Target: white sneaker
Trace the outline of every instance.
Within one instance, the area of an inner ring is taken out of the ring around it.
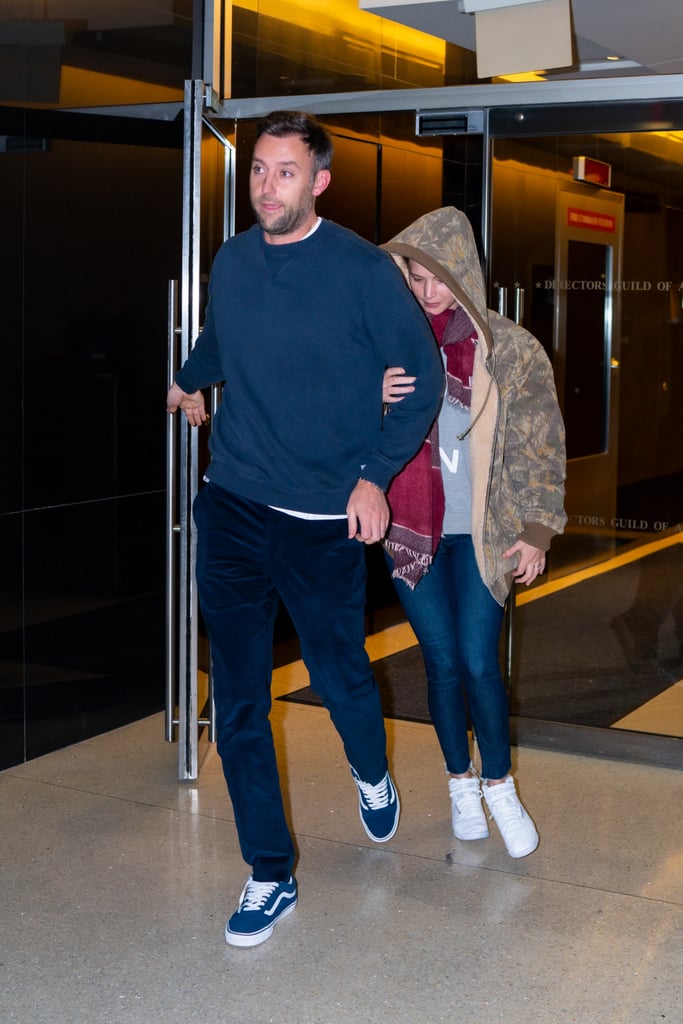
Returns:
[[[452,824],[455,837],[461,840],[475,840],[489,837],[489,831],[486,817],[482,805],[482,793],[479,779],[476,775],[472,777],[458,778],[449,777],[448,786],[451,799]]]
[[[492,817],[496,823],[504,841],[508,854],[514,858],[524,857],[532,853],[538,845],[539,837],[533,822],[521,803],[517,795],[513,778],[509,775],[503,783],[490,786],[483,785],[483,795]]]

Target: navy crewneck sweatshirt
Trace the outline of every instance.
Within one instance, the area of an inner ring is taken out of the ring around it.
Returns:
[[[324,219],[316,231],[298,243],[268,245],[257,225],[227,241],[216,255],[210,279],[205,327],[175,381],[187,394],[224,380],[223,397],[211,431],[208,480],[254,501],[309,513],[343,514],[350,494],[360,476],[384,488],[418,449],[438,411],[444,383],[441,361],[429,324],[390,257],[352,232]],[[382,379],[386,366],[401,366],[417,379],[415,392],[392,407],[391,416],[382,417]]]

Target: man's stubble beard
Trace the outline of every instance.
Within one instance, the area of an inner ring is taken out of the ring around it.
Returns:
[[[269,221],[262,215],[258,206],[252,203],[252,208],[257,221],[262,230],[269,234],[274,236],[291,234],[297,230],[305,221],[314,208],[314,204],[311,200],[293,209],[284,209],[274,220]]]

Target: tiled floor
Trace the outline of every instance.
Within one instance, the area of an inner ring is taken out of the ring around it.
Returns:
[[[574,1024],[675,1024],[683,1019],[683,772],[521,748],[513,750],[520,789],[542,835],[538,851],[522,861],[510,860],[497,833],[484,842],[458,843],[450,833],[448,798],[436,741],[430,725],[388,721],[392,761],[403,804],[402,824],[394,840],[380,848],[369,842],[358,820],[356,794],[336,734],[321,708],[276,702],[273,715],[291,821],[298,847],[299,906],[266,944],[250,950],[228,948],[222,930],[246,878],[216,751],[205,745],[199,782],[176,782],[176,748],[163,741],[163,719],[158,715],[0,774],[0,823],[3,885],[0,912],[0,1020],[5,1024],[188,1024]]]

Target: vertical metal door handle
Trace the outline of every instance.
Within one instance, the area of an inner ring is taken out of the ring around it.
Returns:
[[[507,316],[507,288],[503,286],[498,286],[498,298],[497,311],[503,316]]]
[[[167,414],[166,449],[166,610],[165,636],[166,652],[165,708],[165,737],[170,743],[173,739],[175,701],[175,683],[177,671],[176,636],[177,616],[176,586],[177,566],[177,540],[178,526],[176,522],[177,484],[177,416]],[[177,338],[180,330],[178,320],[178,282],[172,279],[168,283],[167,328],[167,376],[168,388],[172,385],[177,367]]]
[[[525,289],[516,284],[515,289],[514,319],[517,324],[522,325],[524,317],[524,303]]]

